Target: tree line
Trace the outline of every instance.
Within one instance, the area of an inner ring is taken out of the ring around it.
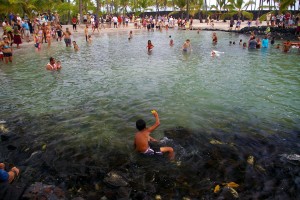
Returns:
[[[30,17],[43,13],[49,13],[57,12],[66,19],[70,20],[71,16],[76,16],[79,12],[82,20],[83,14],[90,12],[97,15],[108,14],[120,14],[135,13],[135,15],[140,15],[146,12],[156,12],[157,14],[161,11],[171,10],[170,14],[180,13],[184,13],[186,18],[193,17],[198,13],[203,13],[207,14],[212,11],[218,14],[218,17],[223,18],[227,18],[236,15],[240,18],[241,16],[252,20],[253,16],[250,10],[266,10],[282,12],[286,10],[295,10],[300,8],[300,0],[220,0],[216,0],[216,5],[209,5],[209,0],[0,0],[0,16],[6,16],[10,13],[20,13],[21,16],[26,14]]]

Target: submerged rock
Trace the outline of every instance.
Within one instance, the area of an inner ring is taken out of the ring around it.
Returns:
[[[65,194],[65,192],[60,188],[53,185],[47,185],[40,182],[37,182],[33,184],[28,188],[27,188],[23,196],[23,199],[53,199],[62,200],[66,199]]]
[[[109,186],[118,187],[124,187],[128,185],[128,182],[126,178],[124,178],[124,176],[121,172],[115,171],[110,171],[106,176],[104,179],[104,183],[111,185]]]

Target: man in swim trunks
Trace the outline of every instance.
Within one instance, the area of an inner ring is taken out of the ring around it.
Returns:
[[[150,134],[152,132],[160,125],[160,122],[158,114],[156,111],[152,111],[152,113],[156,120],[155,124],[150,127],[151,128],[146,128],[146,124],[144,120],[140,119],[136,121],[136,127],[138,130],[139,131],[135,134],[134,147],[136,151],[146,155],[153,155],[157,154],[168,153],[168,156],[170,160],[173,160],[175,155],[172,147],[160,147],[160,152],[156,152],[152,149],[151,149],[149,145],[149,141],[152,141],[157,142],[157,140],[151,137]]]
[[[71,32],[69,31],[69,27],[68,29],[67,27],[65,32],[63,32],[64,39],[66,46],[67,47],[71,47]]]

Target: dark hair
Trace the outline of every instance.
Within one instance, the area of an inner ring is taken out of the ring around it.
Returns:
[[[142,119],[140,119],[136,121],[136,128],[140,131],[146,128],[146,122]]]
[[[52,58],[51,56],[49,60],[50,60],[50,62],[54,60],[53,56]]]

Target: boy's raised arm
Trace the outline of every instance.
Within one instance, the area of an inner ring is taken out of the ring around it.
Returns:
[[[159,116],[158,115],[157,111],[154,110],[152,111],[151,112],[155,118],[156,120],[155,124],[153,125],[149,128],[148,127],[149,132],[151,132],[155,130],[160,124]]]

